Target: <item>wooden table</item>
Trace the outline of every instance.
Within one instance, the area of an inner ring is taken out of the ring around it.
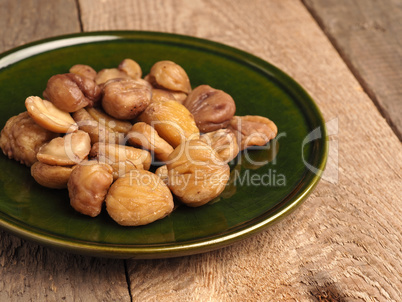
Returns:
[[[330,158],[324,178],[313,193],[297,211],[267,230],[251,238],[217,251],[187,257],[158,260],[124,260],[104,259],[75,255],[44,247],[0,231],[0,301],[262,301],[402,301],[402,206],[401,194],[402,150],[401,146],[402,88],[402,4],[396,0],[335,0],[251,0],[245,1],[215,0],[160,0],[134,1],[112,0],[27,0],[11,1],[1,0],[0,5],[0,52],[37,39],[69,33],[100,30],[147,30],[178,33],[214,40],[248,51],[278,66],[302,85],[316,101],[327,122],[330,138]]]

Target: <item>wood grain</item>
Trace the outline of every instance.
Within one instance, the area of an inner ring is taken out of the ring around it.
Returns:
[[[1,232],[0,266],[0,301],[80,301],[84,302],[91,301],[130,301],[125,275],[124,262],[120,260],[113,260],[79,256],[40,246]]]
[[[9,49],[29,42],[53,36],[71,33],[80,31],[80,22],[78,16],[78,12],[76,4],[74,0],[51,0],[53,1],[39,0],[32,1],[26,0],[18,0],[14,1],[0,1],[0,10],[1,14],[0,23],[0,27],[2,30],[0,42],[0,53]]]
[[[131,301],[125,275],[124,260],[112,260],[78,256],[43,247],[16,237],[0,230],[0,301]],[[1,34],[0,52],[35,40],[68,33],[80,31],[80,25],[75,0],[35,0],[21,0],[19,1],[0,1],[0,27],[4,29]]]
[[[401,237],[401,144],[374,105],[301,2],[289,0],[279,1],[253,0],[245,1],[179,0],[122,2],[115,0],[81,0],[83,27],[85,31],[111,29],[149,30],[180,33],[215,40],[246,50],[271,62],[288,73],[304,86],[315,99],[329,124],[334,125],[330,140],[331,157],[326,176],[309,199],[292,215],[261,234],[224,249],[196,256],[152,261],[128,261],[128,270],[132,297],[137,301],[315,301],[331,296],[334,301],[400,301],[402,297]]]
[[[365,90],[377,105],[398,136],[402,141],[402,47],[402,2],[393,0],[385,0],[381,1],[373,0],[329,0],[304,0],[304,2],[349,66]]]

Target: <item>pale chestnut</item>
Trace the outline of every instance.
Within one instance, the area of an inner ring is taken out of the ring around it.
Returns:
[[[155,129],[151,126],[143,122],[139,122],[134,124],[130,130],[127,135],[128,143],[134,146],[141,147],[150,151],[158,160],[162,161],[166,161],[171,152],[173,152],[173,147],[163,139],[159,135]]]
[[[28,112],[25,111],[16,116],[11,117],[7,122],[1,132],[0,139],[0,147],[5,155],[29,167],[37,161],[37,154],[41,146],[59,135],[40,126],[29,116]]]
[[[142,70],[139,64],[135,61],[129,58],[126,58],[128,59],[124,59],[119,65],[118,68],[121,72],[122,71],[127,74],[130,78],[135,79],[140,79],[142,75]]]
[[[85,77],[92,79],[90,80],[95,80],[97,73],[91,66],[82,64],[75,64],[77,65],[73,65],[69,70],[69,72],[75,74]]]
[[[222,159],[223,161],[228,162],[235,158],[239,152],[239,148],[235,134],[231,130],[227,129],[220,129],[215,131],[206,133],[200,136],[200,140],[204,141],[214,149]]]
[[[152,159],[151,155],[148,151],[128,146],[121,145],[115,144],[99,143],[95,143],[91,149],[90,156],[95,159],[99,162],[109,164],[113,170],[113,174],[114,180],[134,169],[143,169],[148,170],[150,167]]]
[[[101,86],[108,81],[113,79],[126,78],[130,78],[129,75],[125,72],[116,68],[110,68],[106,69],[103,69],[98,72],[95,78],[95,80],[96,84]]]
[[[97,216],[101,211],[106,195],[113,181],[112,168],[106,164],[101,164],[95,161],[85,161],[75,167],[71,174],[67,184],[71,206],[77,211],[85,215],[93,217]]]
[[[50,131],[58,133],[69,133],[74,132],[78,130],[78,126],[74,120],[68,112],[63,111],[58,108],[52,103],[46,100],[42,100],[40,97],[34,96],[29,96],[25,101],[25,105],[28,112],[31,117],[37,124]]]
[[[117,179],[110,188],[106,198],[106,208],[110,216],[119,224],[125,226],[136,226],[145,225],[165,217],[172,212],[174,206],[173,197],[169,189],[161,179],[153,173],[143,170],[133,170]]]
[[[171,61],[166,60],[157,62],[153,65],[147,78],[150,82],[155,88],[161,88],[173,91],[179,92],[183,92],[187,94],[191,91],[191,87],[189,78],[185,70],[179,65]]]
[[[192,114],[181,104],[176,101],[170,100],[168,101],[151,103],[142,114],[138,117],[138,121],[144,122],[154,127],[158,134],[174,148],[187,139],[199,139],[199,130],[196,125]]]
[[[164,165],[159,167],[155,170],[155,174],[159,177],[160,177],[163,182],[164,182],[167,186],[169,181],[168,178],[168,172],[167,165]]]
[[[37,158],[40,162],[51,165],[55,165],[68,166],[77,164],[84,160],[88,155],[90,151],[91,147],[91,143],[89,135],[83,131],[79,130],[76,132],[68,134],[63,137],[58,137],[53,139],[49,142],[41,146],[37,154]]]
[[[172,192],[176,196],[185,204],[192,207],[202,206],[221,194],[224,189],[229,179],[230,171],[229,165],[223,161],[217,153],[211,147],[211,146],[200,140],[190,140],[182,143],[170,154],[167,165],[168,173],[168,185]]]
[[[101,142],[114,143],[124,143],[125,139],[125,135],[127,131],[131,129],[132,124],[126,121],[122,121],[111,117],[98,108],[93,107],[91,108],[84,108],[77,111],[72,114],[74,119],[78,125],[80,130],[87,132],[90,136],[91,140],[91,143]]]
[[[70,176],[74,167],[75,166],[60,166],[50,165],[37,161],[31,167],[31,174],[37,183],[45,187],[56,189],[63,189],[67,188],[67,184]]]
[[[167,101],[172,101],[170,100],[176,101],[176,99],[173,94],[173,93],[165,89],[153,88],[152,91],[152,96],[151,100],[152,102]]]

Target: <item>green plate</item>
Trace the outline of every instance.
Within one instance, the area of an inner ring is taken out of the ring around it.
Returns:
[[[114,222],[104,209],[99,217],[91,218],[77,213],[70,207],[67,191],[46,189],[37,184],[30,175],[30,169],[0,154],[0,227],[18,236],[46,245],[77,253],[105,257],[128,258],[161,258],[187,255],[209,251],[226,246],[257,233],[288,214],[306,199],[320,179],[327,157],[327,139],[324,121],[315,103],[295,81],[277,68],[257,57],[234,48],[210,41],[186,36],[152,32],[119,31],[76,34],[39,41],[12,50],[0,55],[0,126],[3,127],[9,118],[25,110],[24,102],[26,97],[32,95],[41,96],[48,80],[53,74],[66,73],[73,64],[88,64],[97,70],[116,67],[123,58],[132,58],[140,64],[145,75],[157,60],[171,60],[179,64],[188,72],[193,88],[204,83],[232,94],[237,106],[237,115],[259,115],[268,117],[274,121],[279,129],[278,138],[265,146],[242,152],[231,164],[231,178],[224,192],[209,204],[198,208],[189,208],[180,204],[168,217],[145,226],[137,227],[123,227]]]

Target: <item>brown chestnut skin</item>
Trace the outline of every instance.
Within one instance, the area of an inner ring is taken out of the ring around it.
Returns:
[[[200,85],[193,90],[183,102],[183,104],[193,115],[197,126],[201,132],[210,132],[227,127],[235,113],[236,109],[235,103],[232,97],[228,94],[221,90],[215,89],[208,85]]]
[[[71,73],[61,74],[52,76],[48,81],[47,86],[43,94],[45,99],[49,100],[51,102],[58,108],[67,112],[74,112],[87,106],[92,106],[101,98],[101,89],[93,80],[87,77]]]
[[[129,78],[110,80],[104,84],[103,91],[102,106],[106,113],[113,117],[118,119],[129,120],[133,119],[143,112],[151,102],[152,92],[152,86],[146,81],[141,79],[135,80]]]

